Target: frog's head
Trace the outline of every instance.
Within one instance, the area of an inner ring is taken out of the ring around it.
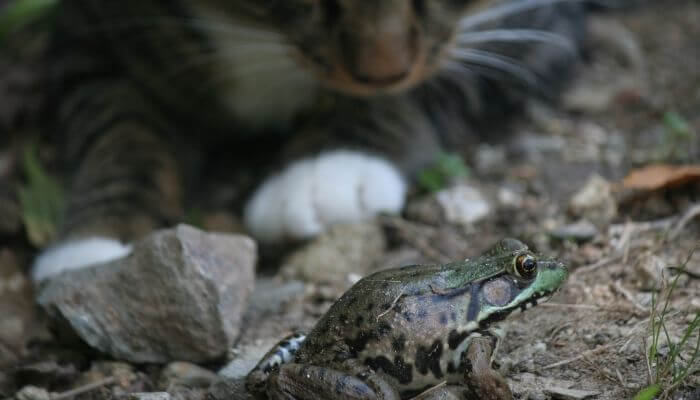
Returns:
[[[503,319],[511,312],[517,309],[525,310],[529,306],[535,306],[540,298],[551,296],[558,289],[568,276],[568,269],[561,261],[547,259],[542,259],[528,249],[526,245],[514,239],[506,239],[499,242],[486,256],[492,263],[499,266],[501,272],[483,280],[479,286],[478,295],[479,312],[476,318],[480,326],[487,326],[489,322]]]

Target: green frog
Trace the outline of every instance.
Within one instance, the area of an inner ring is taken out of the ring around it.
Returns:
[[[405,399],[435,400],[440,399],[508,399],[512,397],[506,381],[491,368],[491,357],[499,338],[495,324],[515,310],[523,311],[556,291],[568,276],[567,267],[560,261],[539,259],[523,242],[513,239],[503,239],[478,258],[441,265],[417,265],[379,271],[360,280],[333,304],[308,335],[295,334],[285,339],[267,353],[246,378],[246,388],[258,398],[274,400],[329,399],[333,400],[372,399],[392,400]]]

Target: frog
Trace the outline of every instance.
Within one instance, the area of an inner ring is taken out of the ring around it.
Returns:
[[[326,399],[332,400],[467,399],[511,399],[512,395],[505,379],[490,366],[501,337],[497,324],[513,312],[522,312],[554,294],[568,277],[568,266],[557,259],[540,257],[519,240],[507,238],[499,241],[478,257],[444,264],[412,265],[378,271],[359,280],[338,299],[319,320],[308,334],[294,333],[272,348],[246,376],[246,389],[257,399],[279,400]]]

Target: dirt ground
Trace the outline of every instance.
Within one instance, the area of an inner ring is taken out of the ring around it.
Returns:
[[[574,84],[557,107],[532,103],[504,141],[465,149],[469,177],[454,185],[473,187],[483,195],[491,211],[477,222],[455,223],[432,196],[415,190],[403,217],[383,217],[369,224],[378,229],[385,243],[378,251],[352,261],[363,264],[354,270],[339,270],[332,285],[317,279],[298,279],[305,274],[292,260],[316,247],[363,239],[356,229],[341,229],[293,249],[261,249],[276,256],[262,255],[265,267],[245,318],[245,327],[230,357],[234,361],[250,351],[258,351],[290,332],[309,329],[330,304],[360,275],[375,269],[417,262],[437,262],[475,256],[501,237],[517,237],[540,253],[566,260],[572,272],[565,286],[549,302],[505,320],[506,336],[496,356],[495,365],[507,378],[517,399],[631,399],[669,361],[675,347],[694,320],[697,324],[685,348],[672,364],[678,367],[690,363],[693,346],[700,341],[700,129],[700,1],[657,1],[634,10],[597,16],[591,26],[594,36]],[[3,315],[0,333],[0,398],[12,396],[20,387],[32,384],[58,393],[96,381],[99,387],[74,399],[108,399],[129,391],[162,391],[161,366],[120,366],[130,371],[129,378],[99,382],[118,368],[104,357],[79,347],[70,349],[55,342],[42,317],[34,308],[31,290],[25,274],[33,249],[20,234],[0,243],[0,311]],[[700,400],[700,358],[694,358],[694,372],[662,397]],[[662,333],[657,363],[648,363],[652,331],[650,323],[660,318],[660,305],[668,298],[668,307],[663,314],[670,345]],[[204,228],[235,229],[235,214],[205,211]],[[656,162],[689,168],[652,171],[641,169]],[[207,389],[180,392],[175,398],[204,398]],[[0,173],[9,157],[9,150],[0,152]],[[672,377],[663,373],[659,382],[668,389]],[[634,170],[641,178],[622,180]],[[215,372],[225,363],[205,366]]]

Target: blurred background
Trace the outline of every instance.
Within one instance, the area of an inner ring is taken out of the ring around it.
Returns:
[[[236,346],[224,360],[201,366],[190,364],[153,365],[124,362],[94,350],[78,340],[67,343],[35,302],[35,291],[28,276],[32,258],[55,238],[65,200],[65,181],[43,112],[47,106],[42,70],[52,60],[44,53],[57,0],[7,1],[0,1],[0,398],[33,399],[111,399],[132,392],[168,391],[173,398],[191,399],[235,396],[238,390],[216,385],[225,375],[214,374],[229,361],[241,360],[240,354],[258,351],[293,329],[308,329],[330,304],[359,277],[382,267],[453,260],[474,256],[503,236],[519,237],[540,252],[568,260],[574,271],[569,282],[549,307],[509,320],[517,334],[509,335],[496,361],[511,381],[516,393],[534,398],[585,398],[561,396],[572,384],[597,399],[631,398],[649,388],[670,398],[700,399],[697,345],[700,338],[700,224],[700,8],[697,0],[654,1],[594,16],[589,27],[592,34],[572,83],[555,105],[531,101],[504,139],[455,150],[424,171],[411,189],[407,207],[401,216],[380,218],[357,226],[339,227],[306,243],[261,249],[259,272]],[[201,176],[205,189],[187,210],[187,222],[204,230],[242,233],[240,188],[251,188],[257,175],[244,169],[233,176]],[[659,340],[659,352],[650,354],[648,344],[662,326],[671,333]],[[659,299],[668,300],[667,316],[657,308]],[[541,368],[565,360],[560,368]]]

